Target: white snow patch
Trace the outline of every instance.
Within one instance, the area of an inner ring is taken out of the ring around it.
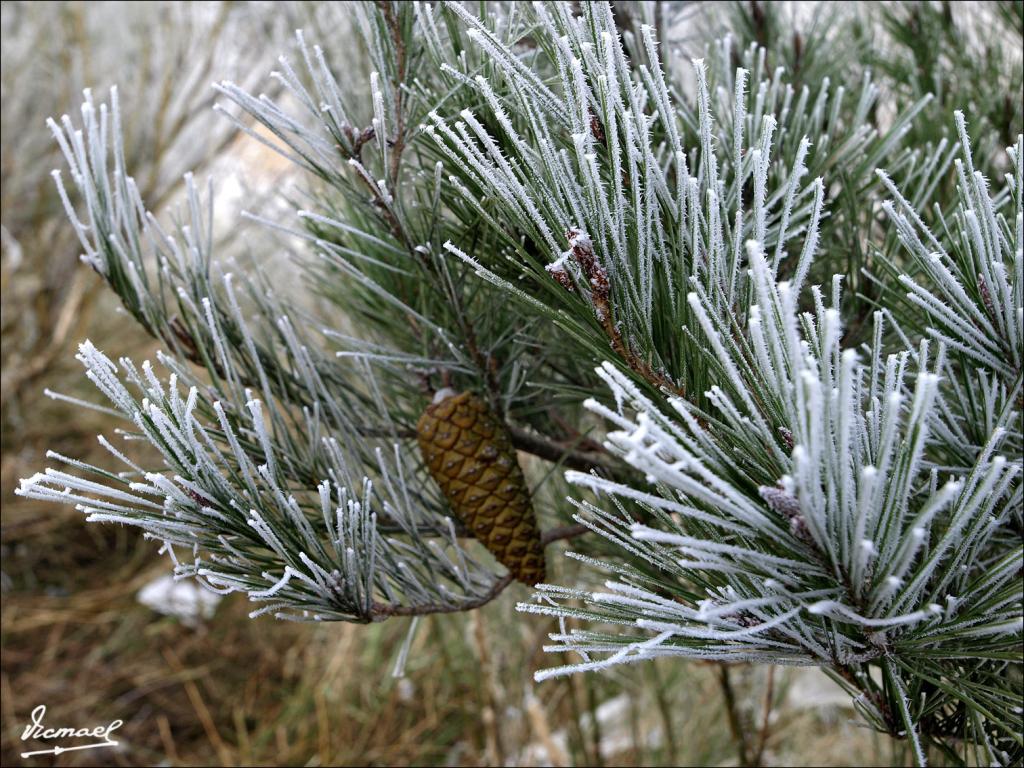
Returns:
[[[211,619],[222,596],[203,588],[190,580],[176,581],[172,575],[164,575],[150,582],[137,593],[138,602],[161,614],[177,617],[185,624],[196,625],[202,619]]]

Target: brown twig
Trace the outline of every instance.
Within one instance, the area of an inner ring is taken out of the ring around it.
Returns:
[[[553,422],[561,428],[569,436],[573,438],[574,442],[578,447],[595,452],[603,453],[607,453],[607,449],[598,441],[579,431],[576,426],[567,421],[561,414],[554,410],[550,410],[549,415]]]
[[[575,538],[581,535],[588,533],[591,529],[584,525],[580,524],[574,524],[572,525],[560,526],[544,531],[541,536],[542,544],[545,546],[556,541]]]
[[[594,451],[576,451],[573,446],[553,441],[546,437],[517,426],[510,425],[509,430],[513,444],[517,449],[551,462],[561,464],[566,467],[586,472],[592,469],[600,469],[612,474],[617,470],[608,453],[600,454]]]
[[[460,323],[463,327],[463,334],[467,349],[484,378],[487,386],[488,399],[495,412],[500,412],[500,388],[495,369],[495,360],[492,355],[483,353],[479,346],[473,326],[466,317],[461,301],[453,296],[453,305],[457,311]]]
[[[377,5],[383,16],[394,45],[395,57],[395,72],[392,82],[394,98],[395,132],[388,142],[391,146],[389,174],[392,198],[398,199],[398,183],[401,160],[405,145],[405,126],[403,89],[407,71],[407,53],[400,23],[392,3],[385,0],[377,0]],[[498,405],[496,395],[499,390],[493,367],[493,358],[481,350],[473,328],[466,318],[464,309],[457,298],[453,296],[453,307],[458,315],[467,349],[486,380],[492,405]],[[370,190],[373,197],[373,204],[379,211],[395,238],[402,242],[413,257],[421,262],[428,271],[436,271],[428,254],[416,246],[406,233],[398,216],[386,201],[381,198],[379,191],[371,181],[359,174],[359,177]],[[353,143],[353,157],[357,157],[367,139],[366,130]],[[415,334],[419,337],[418,328],[414,327]]]
[[[764,701],[763,706],[763,713],[761,726],[759,732],[757,744],[753,754],[752,764],[759,767],[762,763],[763,755],[768,741],[770,724],[770,717],[773,705],[775,672],[776,668],[773,666],[768,666],[768,676]]]
[[[736,697],[731,681],[728,664],[718,663],[719,683],[721,688],[729,726],[737,750],[739,766],[751,766],[748,754],[747,741],[743,723],[738,710]]]
[[[391,141],[392,147],[390,175],[392,188],[396,190],[399,170],[405,140],[403,98],[402,90],[406,75],[406,54],[405,43],[402,37],[400,25],[391,2],[384,0],[378,0],[377,5],[381,10],[395,46],[395,56],[396,74],[393,81],[396,125],[395,133]]]
[[[402,36],[400,24],[392,4],[386,0],[377,0],[377,5],[383,16],[395,48],[395,71],[392,81],[394,100],[395,131],[392,137],[386,141],[391,146],[389,176],[392,199],[398,199],[398,180],[401,161],[405,146],[405,126],[403,89],[406,76],[407,60],[405,42]],[[414,243],[407,235],[398,217],[372,181],[361,174],[356,174],[371,193],[374,207],[378,210],[394,237],[401,242],[412,255],[429,266],[426,255],[417,250]],[[352,149],[348,157],[360,161],[363,144],[376,136],[371,128],[366,128],[357,135],[352,130],[350,138]]]
[[[396,616],[414,616],[441,613],[455,613],[468,611],[482,607],[493,600],[505,590],[514,580],[512,574],[506,574],[497,580],[487,592],[477,598],[455,605],[449,604],[431,603],[414,606],[405,606],[375,602],[372,607],[370,621],[377,622]],[[573,538],[587,533],[589,529],[581,525],[569,525],[550,529],[542,533],[542,542],[545,546],[555,541]]]
[[[586,281],[595,315],[616,354],[635,372],[657,389],[664,389],[681,397],[686,397],[685,390],[662,371],[657,370],[637,353],[624,339],[615,320],[614,308],[611,299],[611,287],[607,270],[600,264],[593,250],[593,244],[588,235],[572,227],[566,233],[572,255],[580,266]],[[557,274],[553,276],[565,285]]]
[[[450,604],[430,603],[413,606],[406,606],[374,602],[372,609],[370,621],[377,622],[396,616],[413,616],[443,613],[455,613],[473,610],[487,604],[497,597],[514,580],[512,574],[507,574],[497,580],[485,594],[471,600],[456,605]]]

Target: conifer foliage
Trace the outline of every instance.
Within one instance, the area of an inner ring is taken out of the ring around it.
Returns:
[[[88,262],[164,349],[154,364],[112,359],[86,341],[78,358],[126,429],[101,441],[123,468],[110,471],[51,453],[61,465],[23,481],[21,495],[76,504],[93,520],[139,526],[173,561],[175,573],[219,592],[243,592],[259,614],[294,620],[364,622],[476,608],[497,597],[515,577],[533,583],[545,572],[542,547],[569,537],[589,580],[559,586],[556,550],[547,550],[548,578],[519,609],[560,620],[547,651],[576,654],[577,663],[544,670],[539,679],[664,656],[822,667],[849,690],[864,721],[911,744],[916,758],[1013,765],[1022,759],[1022,365],[1024,361],[1024,138],[1007,148],[974,150],[969,103],[948,114],[933,143],[919,121],[934,110],[934,94],[898,87],[895,64],[878,81],[851,60],[816,61],[792,80],[774,51],[726,35],[691,62],[658,39],[669,34],[659,4],[492,3],[483,17],[459,2],[362,4],[356,14],[369,68],[362,88],[340,75],[348,54],[297,37],[294,54],[279,61],[280,100],[226,82],[216,85],[225,116],[308,172],[309,190],[293,221],[242,220],[237,225],[285,232],[305,245],[286,268],[305,276],[306,297],[282,291],[262,265],[219,265],[211,229],[213,195],[188,179],[187,202],[173,225],[151,216],[125,163],[119,95],[49,125],[68,161],[54,176]],[[473,406],[461,470],[495,479],[483,492],[430,455],[443,419],[434,411],[457,400]],[[536,522],[514,449],[571,483],[572,495]],[[142,466],[131,445],[140,439],[158,449],[160,464]],[[992,66],[1020,69],[1019,37]],[[875,60],[900,49],[897,37],[875,43]],[[481,503],[502,523],[479,529]]]

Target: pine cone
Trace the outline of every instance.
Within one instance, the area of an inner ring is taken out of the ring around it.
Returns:
[[[518,580],[529,585],[543,581],[546,573],[540,534],[524,477],[508,432],[503,423],[493,415],[484,401],[470,392],[456,393],[451,390],[440,390],[418,421],[417,434],[421,453],[432,476],[439,484],[456,516]]]

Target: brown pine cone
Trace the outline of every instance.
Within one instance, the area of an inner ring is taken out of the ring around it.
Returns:
[[[532,585],[544,580],[545,564],[540,534],[524,477],[508,432],[503,423],[493,415],[484,400],[470,392],[457,393],[447,389],[439,391],[418,421],[417,434],[421,453],[432,476],[438,483],[456,516],[519,581]]]

